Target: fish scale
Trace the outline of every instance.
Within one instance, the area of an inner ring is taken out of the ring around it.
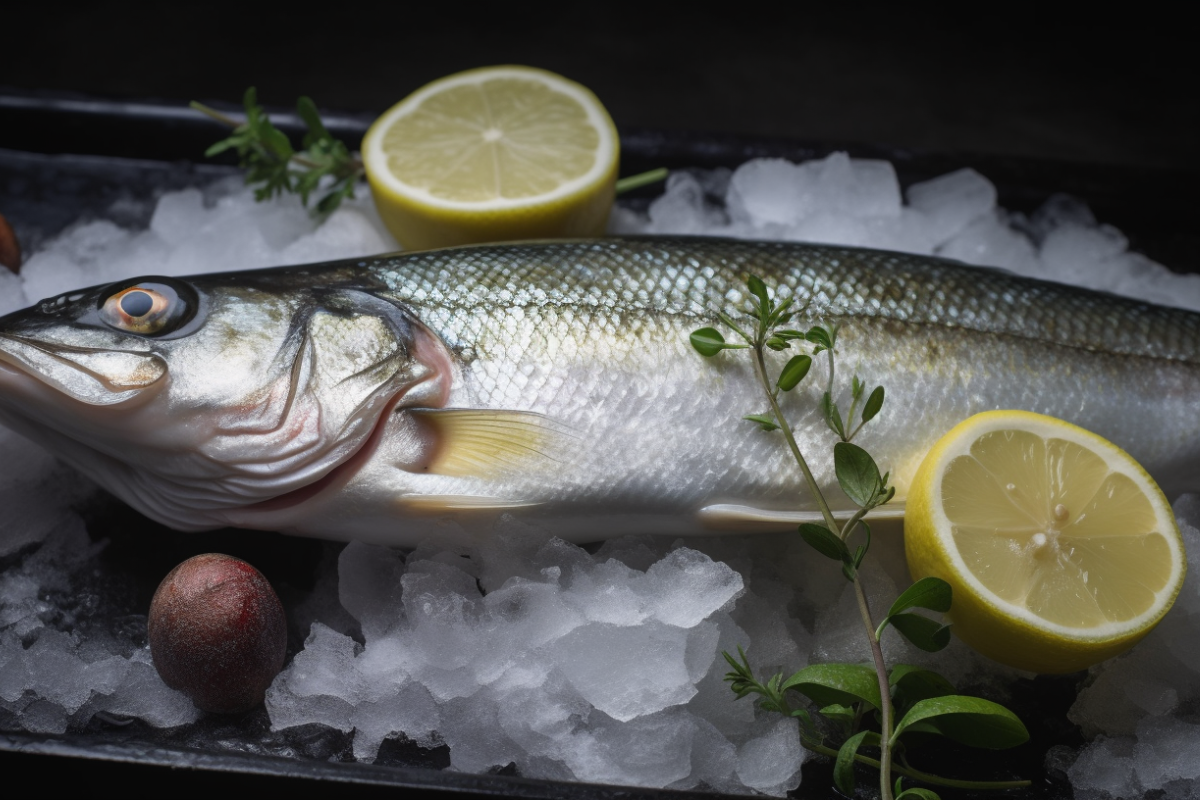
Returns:
[[[791,527],[815,508],[778,434],[762,432],[741,418],[767,409],[748,356],[735,350],[704,360],[690,347],[689,334],[747,306],[746,275],[758,274],[779,298],[794,297],[799,315],[789,326],[839,325],[835,395],[846,409],[851,375],[887,389],[885,409],[856,438],[894,476],[900,509],[912,475],[933,442],[960,420],[985,409],[1021,408],[1069,420],[1115,441],[1142,462],[1170,494],[1195,487],[1200,434],[1194,399],[1200,389],[1200,315],[924,257],[852,248],[700,239],[613,239],[481,246],[190,279],[178,291],[197,296],[198,317],[186,335],[119,337],[87,316],[109,289],[54,306],[57,323],[35,308],[0,319],[0,413],[149,514],[183,529],[230,524],[411,546],[427,536],[470,541],[500,513],[518,514],[576,542],[629,533],[690,533]],[[149,357],[166,364],[171,379],[132,392],[151,398],[88,411],[95,425],[53,410],[67,353],[92,348],[119,350],[130,374]],[[828,375],[826,356],[818,356],[807,379],[781,401],[801,445],[835,510],[851,509],[832,472],[832,436],[817,408]],[[800,349],[768,354],[773,375]],[[52,363],[11,342],[34,343],[45,352],[64,354]],[[302,352],[317,362],[310,374],[295,367]]]

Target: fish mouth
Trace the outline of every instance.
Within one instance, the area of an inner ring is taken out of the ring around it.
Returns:
[[[291,509],[323,493],[327,490],[344,486],[372,457],[382,441],[390,419],[406,392],[400,391],[390,399],[379,415],[369,435],[364,438],[357,449],[317,480],[293,490],[269,499],[241,507],[238,512],[275,512]]]
[[[24,376],[89,406],[107,406],[127,402],[161,382],[168,372],[166,361],[155,355],[143,352],[94,348],[80,348],[48,344],[9,333],[0,333],[0,369],[12,376]]]
[[[398,387],[382,406],[370,431],[349,455],[316,480],[285,493],[225,513],[229,524],[238,525],[245,524],[242,513],[265,513],[286,511],[328,492],[339,490],[351,481],[372,459],[385,439],[394,434],[393,425],[402,411],[411,411],[420,408],[443,408],[449,399],[454,370],[453,360],[445,346],[435,334],[421,326],[414,329],[413,356],[430,370],[414,383]],[[403,420],[408,433],[415,441],[415,457],[404,468],[418,470],[425,468],[436,449],[435,436],[428,426],[410,418]]]

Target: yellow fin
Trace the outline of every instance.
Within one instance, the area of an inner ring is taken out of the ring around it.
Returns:
[[[527,474],[557,466],[561,439],[569,435],[548,417],[534,412],[485,409],[451,409],[411,409],[410,413],[428,423],[435,429],[439,443],[437,453],[427,470],[432,473],[460,477],[493,477],[512,472]]]
[[[463,495],[419,495],[399,498],[395,502],[407,513],[422,515],[436,515],[451,512],[491,512],[536,505],[537,503],[485,496]]]
[[[792,511],[765,509],[731,504],[718,504],[702,508],[696,516],[704,527],[716,530],[747,533],[792,531],[800,524],[809,523],[824,524],[824,519],[819,511]],[[866,514],[866,520],[873,525],[877,522],[883,522],[889,531],[893,526],[898,530],[904,518],[904,501],[893,501]],[[834,511],[834,518],[844,523],[854,514],[850,511]]]

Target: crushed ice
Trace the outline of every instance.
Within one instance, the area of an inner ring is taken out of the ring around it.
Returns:
[[[426,545],[406,554],[360,544],[348,545],[317,585],[336,588],[336,599],[312,596],[291,611],[309,627],[308,640],[268,692],[267,707],[274,728],[316,723],[352,733],[354,757],[370,762],[388,737],[449,746],[452,768],[478,772],[513,763],[523,775],[568,780],[783,794],[798,784],[804,756],[793,721],[762,712],[728,692],[720,651],[745,646],[758,670],[794,670],[817,660],[863,660],[853,599],[841,576],[791,537],[738,537],[685,541],[625,537],[590,552],[507,518],[482,548],[453,552]],[[1128,249],[1125,237],[1072,198],[1056,196],[1028,218],[999,209],[995,187],[968,168],[901,190],[891,164],[838,155],[801,164],[761,158],[733,170],[677,171],[645,212],[618,207],[609,226],[613,233],[699,234],[815,241],[931,254],[1200,310],[1200,276],[1180,276]],[[200,718],[186,698],[161,683],[145,649],[145,619],[104,620],[81,579],[98,553],[70,504],[92,490],[34,445],[0,428],[0,499],[6,510],[0,532],[0,727],[56,735],[102,713],[169,729]],[[141,274],[180,275],[345,258],[397,249],[365,196],[348,203],[323,225],[315,225],[294,198],[257,205],[249,192],[229,180],[205,188],[166,193],[157,200],[148,230],[128,230],[104,220],[79,223],[32,255],[19,278],[0,269],[0,314],[65,290]],[[1200,552],[1200,496],[1175,503],[1191,558],[1188,579],[1172,613],[1131,653],[1093,668],[1069,715],[1090,742],[1078,752],[1056,746],[1047,757],[1047,769],[1067,772],[1079,798],[1129,797],[1160,789],[1165,798],[1192,797],[1200,781]],[[1002,686],[1018,674],[990,664],[957,642],[935,664],[949,679]],[[901,543],[877,539],[867,581],[878,608],[906,582]],[[887,641],[890,659],[932,665],[933,659],[892,636]]]

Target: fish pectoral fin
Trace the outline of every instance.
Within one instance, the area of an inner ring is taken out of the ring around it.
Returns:
[[[482,513],[493,512],[538,505],[539,503],[486,496],[466,495],[415,495],[398,498],[395,502],[399,509],[408,514],[421,515],[439,515],[449,513],[478,512]]]
[[[699,522],[705,527],[713,530],[735,532],[780,532],[794,530],[797,526],[807,523],[824,524],[824,519],[820,511],[794,511],[767,509],[731,504],[718,504],[701,508],[697,515]],[[894,501],[872,510],[865,516],[868,522],[879,522],[902,523],[904,516],[904,501]],[[849,521],[854,511],[834,511],[834,518],[842,522]]]
[[[561,466],[562,440],[570,435],[559,425],[544,415],[534,412],[507,410],[446,408],[442,409],[408,409],[409,413],[426,423],[433,429],[438,444],[427,469],[430,473],[460,477],[492,478],[506,473],[519,472],[526,475]]]

